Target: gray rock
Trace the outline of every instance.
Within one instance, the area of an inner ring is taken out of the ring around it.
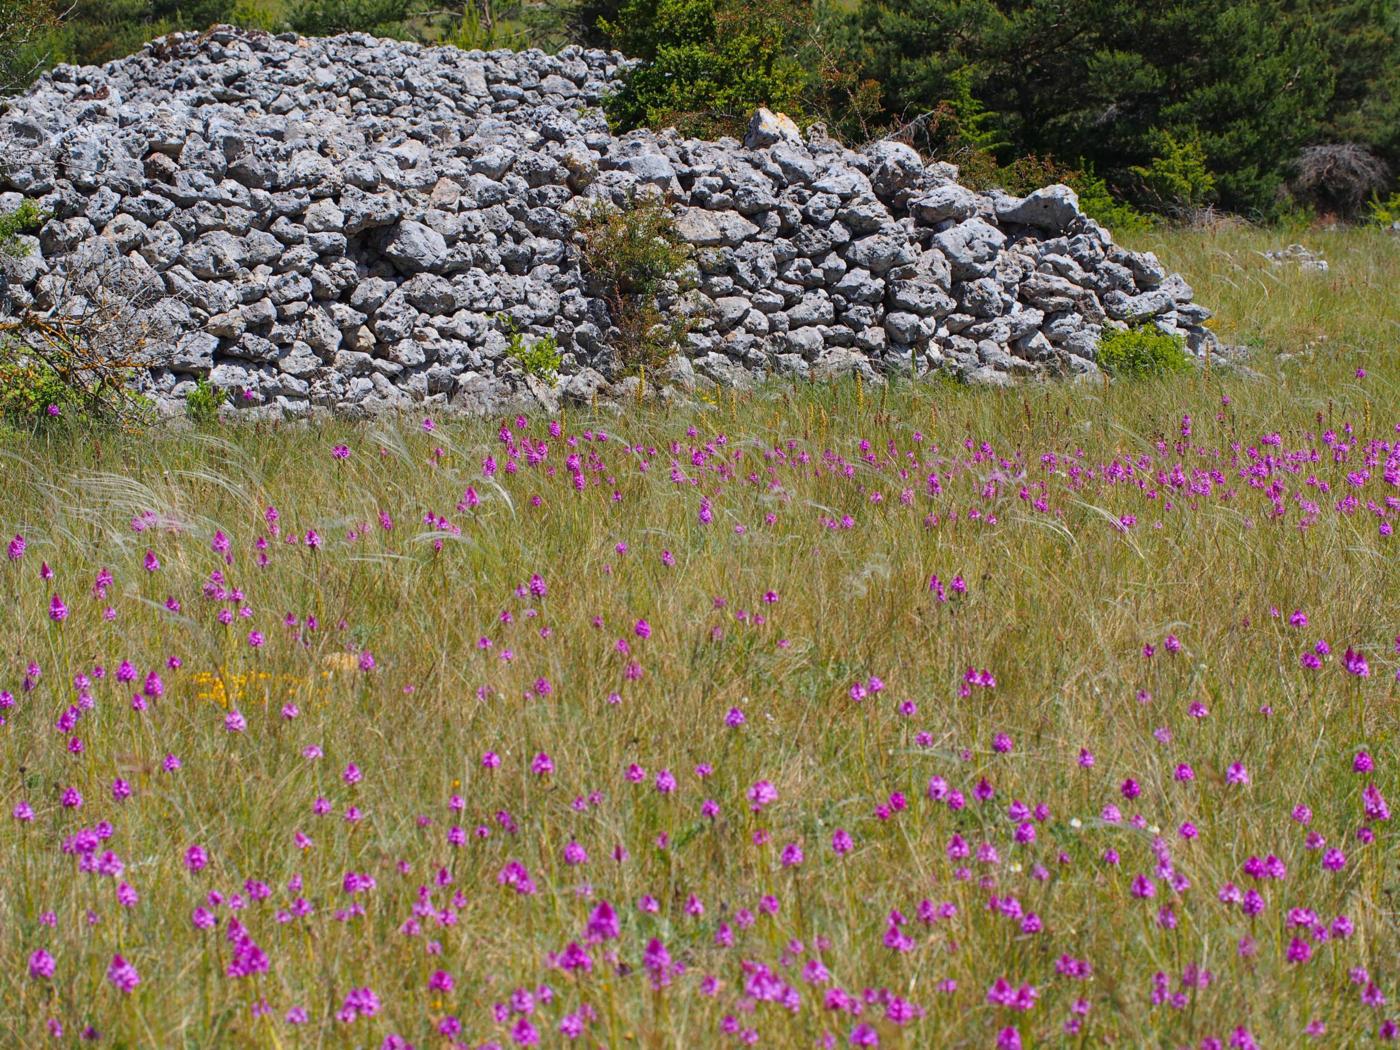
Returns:
[[[396,264],[402,272],[411,274],[427,271],[440,271],[447,259],[447,246],[443,236],[422,223],[411,220],[403,220],[393,226],[381,246],[384,256]]]
[[[168,363],[171,368],[203,375],[208,373],[213,366],[215,353],[221,340],[210,332],[191,332],[181,338],[172,351]]]
[[[877,383],[880,378],[874,371],[869,360],[864,354],[850,348],[832,347],[823,351],[812,365],[811,374],[814,379],[823,380],[831,380],[859,373],[868,383]]]
[[[1056,184],[1035,191],[1024,198],[1007,198],[997,201],[995,210],[998,222],[1030,226],[1058,233],[1068,228],[1080,214],[1077,194],[1069,187],[1062,184]]]
[[[864,152],[870,163],[870,181],[875,191],[882,199],[903,200],[922,180],[924,173],[924,164],[916,150],[906,144],[890,141],[880,141],[867,146]]]
[[[224,279],[237,276],[244,260],[243,246],[239,238],[225,231],[214,231],[203,235],[197,240],[185,246],[178,259],[196,276],[205,279]]]
[[[911,210],[917,219],[931,227],[949,220],[960,221],[970,218],[977,214],[977,199],[973,192],[954,183],[936,187],[911,201]]]
[[[343,232],[346,222],[346,217],[343,211],[327,198],[313,204],[306,212],[304,221],[305,229],[311,233]]]
[[[675,169],[665,155],[657,153],[642,153],[623,159],[620,169],[633,175],[639,180],[665,189],[669,187],[675,177]]]
[[[765,108],[759,108],[753,115],[743,142],[746,149],[761,149],[782,141],[801,143],[800,131],[792,120],[784,114],[777,114]]]
[[[726,246],[731,247],[738,246],[758,232],[758,227],[736,212],[711,212],[696,208],[686,208],[675,219],[677,233],[686,241],[698,247]]]
[[[965,280],[984,276],[992,272],[995,260],[1006,242],[1005,234],[979,218],[972,218],[958,224],[934,236],[934,245],[949,262],[954,280]]]
[[[957,305],[955,301],[931,280],[927,278],[889,282],[888,304],[895,309],[909,312],[924,317],[941,317],[951,312]]]
[[[928,338],[929,326],[925,319],[914,313],[904,312],[891,312],[886,314],[884,321],[884,330],[895,343],[909,346],[920,344]]]
[[[713,319],[718,331],[726,332],[739,326],[753,310],[751,302],[743,297],[732,296],[715,298]]]
[[[908,242],[892,235],[880,234],[851,241],[842,256],[853,266],[866,269],[873,275],[881,275],[894,266],[914,261],[915,255]]]
[[[784,342],[789,351],[810,360],[816,358],[821,352],[825,344],[825,339],[821,330],[816,327],[804,327],[786,332]]]
[[[1144,321],[1173,309],[1175,304],[1169,291],[1164,287],[1135,296],[1130,296],[1119,290],[1110,291],[1102,297],[1103,307],[1109,317],[1115,320],[1133,323]]]
[[[584,368],[574,375],[564,378],[560,388],[560,396],[564,400],[580,404],[588,404],[607,384],[606,379],[598,372],[591,368]]]
[[[788,323],[792,328],[801,328],[806,326],[831,324],[835,318],[833,305],[828,295],[821,290],[808,295],[785,312]]]

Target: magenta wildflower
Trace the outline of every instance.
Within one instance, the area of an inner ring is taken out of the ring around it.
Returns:
[[[1348,673],[1361,678],[1369,677],[1370,673],[1369,665],[1363,654],[1348,647],[1345,651],[1342,662],[1345,669]]]
[[[130,994],[142,980],[136,968],[119,954],[114,954],[107,970],[107,979],[115,988],[124,994]]]
[[[30,978],[37,980],[46,980],[51,979],[55,971],[55,960],[45,949],[37,949],[30,956],[28,967]]]
[[[769,781],[760,780],[749,789],[747,796],[751,804],[751,809],[755,812],[761,811],[764,807],[777,801],[778,793],[776,789]]]

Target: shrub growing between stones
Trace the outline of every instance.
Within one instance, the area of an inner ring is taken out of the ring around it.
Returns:
[[[557,378],[563,355],[556,338],[552,333],[530,340],[520,331],[517,324],[509,314],[503,312],[498,315],[498,321],[505,326],[508,343],[506,353],[507,357],[517,362],[525,373],[548,383],[553,383]]]
[[[1135,379],[1153,377],[1189,371],[1192,367],[1181,338],[1164,333],[1151,324],[1120,330],[1106,330],[1099,343],[1098,362],[1102,369],[1116,378]]]
[[[196,381],[194,388],[186,396],[186,413],[191,420],[198,425],[208,425],[217,421],[219,408],[227,399],[227,391],[214,387],[207,378],[201,378]]]
[[[74,402],[73,391],[62,382],[61,376],[43,361],[24,352],[19,344],[12,342],[0,342],[0,424],[28,429],[61,415],[63,409]]]
[[[29,254],[31,246],[19,239],[20,235],[28,233],[38,229],[48,216],[40,210],[34,201],[26,199],[16,208],[10,211],[0,212],[0,265],[7,258],[21,258]]]
[[[659,367],[680,344],[688,328],[687,318],[666,309],[692,284],[688,271],[690,247],[682,240],[667,205],[660,197],[632,194],[623,208],[604,202],[593,202],[578,221],[581,265],[606,305],[617,336],[614,342],[618,370],[627,374],[646,367]]]

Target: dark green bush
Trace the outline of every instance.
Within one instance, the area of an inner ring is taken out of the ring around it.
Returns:
[[[621,209],[604,201],[595,202],[576,224],[580,238],[580,263],[597,293],[604,301],[618,333],[615,349],[621,370],[626,373],[658,366],[678,347],[690,325],[678,312],[666,317],[657,300],[664,294],[679,294],[689,287],[690,248],[679,235],[669,208],[659,196],[643,197],[633,195]]]
[[[691,134],[741,133],[755,107],[766,106],[792,114],[799,112],[805,74],[794,57],[796,34],[808,13],[808,6],[793,0],[622,0],[613,16],[601,18],[600,26],[614,47],[642,61],[605,105],[609,118],[621,131],[640,127],[676,126]]]
[[[1300,149],[1313,144],[1347,142],[1365,145],[1394,169],[1400,166],[1400,27],[1393,0],[1343,0],[1297,3],[1286,0],[1181,0],[1167,5],[1122,0],[884,0],[853,5],[846,28],[847,52],[861,67],[861,76],[880,85],[885,121],[900,127],[947,104],[957,116],[988,114],[978,129],[1001,166],[1029,154],[1090,163],[1117,191],[1141,193],[1134,203],[1173,211],[1217,200],[1225,207],[1262,215],[1269,211]]]
[[[1189,372],[1193,367],[1181,337],[1167,334],[1150,323],[1123,330],[1105,330],[1098,347],[1098,363],[1111,377],[1127,379],[1140,379]]]
[[[361,31],[378,36],[406,39],[412,37],[407,22],[417,10],[415,0],[297,0],[290,8],[288,21],[294,31],[311,36],[327,36],[341,33]]]

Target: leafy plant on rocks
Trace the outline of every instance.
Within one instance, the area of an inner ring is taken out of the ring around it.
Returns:
[[[1098,364],[1114,378],[1134,379],[1150,378],[1191,371],[1192,365],[1181,338],[1164,332],[1150,324],[1125,329],[1106,331],[1100,342],[1098,350]]]
[[[521,332],[513,318],[503,312],[498,315],[498,320],[506,329],[508,344],[506,354],[508,358],[517,362],[526,374],[551,384],[556,380],[563,357],[556,338],[552,333],[533,339],[528,338]]]
[[[0,264],[6,258],[23,258],[29,254],[28,244],[19,240],[20,235],[32,232],[40,226],[47,216],[33,200],[25,199],[18,207],[10,211],[0,213]]]
[[[207,425],[217,422],[219,408],[227,401],[227,391],[214,386],[207,378],[201,378],[196,381],[195,387],[186,396],[186,414],[196,425]]]
[[[690,249],[681,238],[672,215],[662,197],[633,194],[621,208],[607,202],[594,202],[577,224],[581,266],[605,303],[616,334],[614,347],[620,372],[627,373],[660,366],[679,346],[690,327],[689,319],[668,307],[694,283],[689,271]]]

